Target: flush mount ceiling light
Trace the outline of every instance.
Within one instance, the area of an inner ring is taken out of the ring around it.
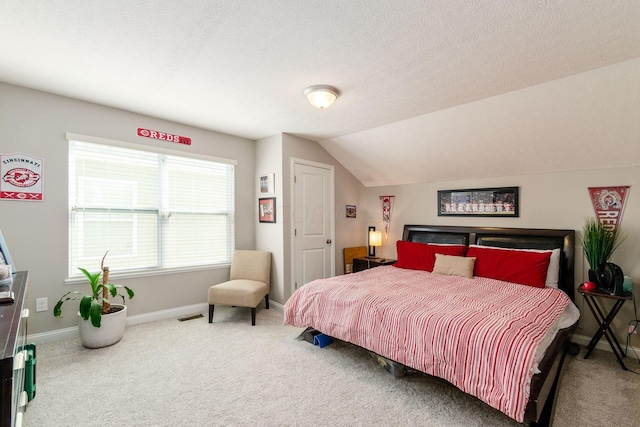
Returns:
[[[337,98],[339,93],[337,89],[331,86],[325,85],[315,85],[306,88],[303,93],[307,98],[310,103],[315,107],[319,109],[325,109],[330,107],[334,103]]]

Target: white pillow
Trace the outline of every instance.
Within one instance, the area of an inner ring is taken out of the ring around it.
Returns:
[[[561,249],[557,248],[552,250],[524,249],[519,249],[499,247],[492,246],[472,245],[468,245],[471,247],[475,247],[495,249],[506,250],[518,251],[533,252],[544,253],[549,252],[551,253],[550,260],[546,276],[545,285],[547,287],[555,288],[557,289],[559,285],[560,254]]]

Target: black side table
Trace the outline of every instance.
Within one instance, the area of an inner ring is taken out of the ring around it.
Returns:
[[[353,258],[353,273],[360,271],[376,267],[394,264],[397,260],[393,259],[378,258],[358,257]]]
[[[584,289],[582,285],[577,289],[585,299],[591,311],[599,325],[598,329],[587,346],[587,351],[584,358],[587,359],[602,336],[604,335],[617,358],[618,362],[624,370],[628,370],[623,361],[624,353],[615,335],[610,328],[611,323],[625,302],[632,299],[631,293],[626,292],[624,296],[611,295],[600,291]],[[598,298],[613,299],[615,303],[607,315],[605,316],[603,311],[597,300]]]

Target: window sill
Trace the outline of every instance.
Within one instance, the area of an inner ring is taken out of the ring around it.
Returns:
[[[217,264],[213,265],[209,265],[193,267],[177,268],[163,268],[135,271],[109,272],[109,278],[111,283],[116,283],[121,279],[144,277],[182,273],[207,270],[213,270],[225,268],[229,268],[231,264]],[[64,280],[64,285],[74,285],[88,282],[84,276],[74,276]]]

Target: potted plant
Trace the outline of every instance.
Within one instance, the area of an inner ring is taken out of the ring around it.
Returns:
[[[127,286],[111,284],[108,279],[109,269],[103,265],[107,254],[106,252],[101,263],[101,272],[91,273],[85,269],[79,268],[88,280],[91,287],[91,294],[86,294],[79,291],[71,291],[62,296],[54,308],[54,317],[60,317],[63,303],[70,300],[80,300],[78,314],[80,318],[79,323],[79,329],[81,340],[84,346],[90,348],[98,348],[114,344],[120,340],[123,334],[126,320],[126,313],[125,296],[119,293],[119,289],[124,289],[130,299],[134,297],[134,292]],[[109,297],[121,296],[123,304],[112,304]],[[101,273],[104,277],[100,284]]]
[[[584,253],[590,266],[589,275],[589,280],[598,285],[597,272],[608,260],[612,254],[622,241],[622,237],[619,230],[611,231],[603,224],[595,218],[587,218],[583,230],[582,244]]]

